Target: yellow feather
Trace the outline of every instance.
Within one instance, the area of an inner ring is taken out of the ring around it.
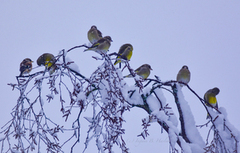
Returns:
[[[218,102],[217,101],[216,97],[214,97],[210,96],[209,99],[209,104],[214,105]]]

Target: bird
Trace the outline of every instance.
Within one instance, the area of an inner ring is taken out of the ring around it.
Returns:
[[[25,58],[20,64],[20,70],[19,68],[20,72],[20,75],[18,76],[22,76],[23,74],[30,73],[30,72],[32,69],[32,65],[33,61],[29,58]]]
[[[105,53],[107,52],[111,45],[112,40],[110,36],[106,36],[100,39],[89,48],[83,51],[87,51],[92,50],[97,52],[100,53],[104,52]]]
[[[116,60],[114,64],[115,65],[122,62],[121,59],[123,59],[129,61],[132,56],[133,46],[131,44],[127,43],[128,44],[123,44],[120,48],[118,53],[119,55]]]
[[[215,87],[216,88],[210,89],[204,94],[205,105],[206,104],[208,106],[212,106],[213,108],[218,109],[218,105],[216,97],[216,95],[218,95],[220,91],[219,88]],[[208,113],[207,115],[207,119],[210,117]]]
[[[37,63],[40,67],[41,65],[45,66],[48,70],[50,74],[50,75],[55,72],[56,66],[55,64],[56,60],[54,56],[55,55],[53,55],[49,53],[45,53],[41,55],[37,60]]]
[[[146,79],[150,74],[150,70],[152,70],[151,66],[148,64],[143,64],[143,65],[136,69],[135,72],[135,73],[144,79]],[[130,75],[124,76],[124,78],[129,77],[133,77],[132,74],[128,74]]]
[[[87,34],[88,35],[88,39],[92,45],[93,44],[96,43],[98,40],[102,38],[102,34],[97,28],[94,24],[92,27],[91,25],[91,27]]]
[[[184,65],[179,71],[176,78],[178,82],[184,82],[182,83],[188,84],[189,83],[191,74],[188,68],[188,66]],[[180,84],[181,88],[183,85],[184,84]]]
[[[210,105],[215,108],[218,109],[217,98],[216,100],[216,95],[218,95],[220,91],[219,88],[215,87],[216,88],[210,89],[204,94],[204,99],[206,103],[207,106],[211,106]]]

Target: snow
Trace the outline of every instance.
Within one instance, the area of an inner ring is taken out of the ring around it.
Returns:
[[[77,97],[77,101],[81,101],[86,102],[86,97],[85,93],[81,92],[80,92]],[[84,104],[85,106],[85,103]]]
[[[158,97],[161,101],[163,107],[165,107],[167,104],[167,102],[165,97],[162,91],[162,89],[158,88],[154,90]],[[173,125],[177,127],[178,125],[178,120],[172,109],[167,109],[165,110],[169,113],[167,114],[171,114],[169,117],[169,122],[170,120],[173,124]]]
[[[205,150],[197,144],[195,143],[190,143],[189,145],[191,149],[191,152],[194,153],[201,153],[205,152]]]
[[[148,104],[151,111],[159,110],[160,108],[160,104],[158,100],[156,99],[157,98],[152,95],[151,95],[149,96],[148,96],[147,100],[147,104]]]
[[[217,129],[220,136],[226,147],[230,152],[234,152],[235,150],[236,141],[239,143],[237,144],[239,147],[240,133],[228,120],[227,117],[227,113],[225,108],[224,107],[220,107],[218,110],[223,114],[218,114],[218,117],[214,120],[214,124],[216,128]],[[238,152],[240,151],[238,146]]]
[[[93,118],[91,117],[83,117],[90,123],[94,122],[93,121]]]
[[[66,57],[65,61],[66,59],[66,63],[71,62],[68,66],[69,68],[79,73],[80,73],[80,71],[79,66],[72,61],[69,57]]]
[[[60,50],[58,54],[58,55],[62,55],[62,53],[64,57],[65,56],[66,58],[66,56],[68,52],[67,52],[64,50]]]
[[[104,153],[104,149],[103,149],[101,141],[98,139],[96,143],[98,144],[96,144],[98,148],[101,152],[102,153]]]
[[[177,94],[180,105],[182,110],[184,121],[186,132],[188,139],[189,137],[190,142],[194,143],[199,145],[199,147],[205,147],[205,144],[202,137],[199,132],[196,126],[193,114],[192,114],[190,106],[189,106],[187,101],[184,98],[184,96],[181,89],[182,89],[179,85],[178,83],[177,85],[177,90],[178,90]]]
[[[116,68],[116,72],[119,77],[123,79],[122,70],[120,68]],[[120,82],[124,83],[120,85],[126,84],[127,83],[123,80]]]
[[[97,134],[97,135],[101,133],[102,131],[102,127],[98,125],[95,130],[95,134]]]
[[[171,147],[174,148],[175,148],[175,145],[177,141],[177,136],[175,132],[174,133],[173,129],[169,128],[168,134],[170,142]]]
[[[199,152],[194,152],[190,149],[192,149],[190,145],[184,141],[182,137],[179,137],[179,140],[181,144],[182,149],[184,153],[197,153]]]
[[[141,97],[141,94],[143,94],[139,92],[139,88],[134,85],[135,86],[130,86],[130,88],[127,84],[126,86],[124,86],[122,91],[123,91],[125,99],[131,104],[134,105],[143,105],[143,101]],[[133,92],[132,97],[129,97],[131,93],[128,93],[128,91],[134,91],[134,94]]]
[[[168,118],[169,118],[162,109],[161,111],[157,110],[156,110],[151,113],[151,114],[157,117],[157,120],[165,122],[168,122]],[[172,124],[171,122],[170,124]]]
[[[13,149],[11,149],[12,153],[20,153],[20,151]]]

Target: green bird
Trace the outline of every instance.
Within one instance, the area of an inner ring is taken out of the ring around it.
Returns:
[[[50,75],[54,73],[56,69],[57,68],[55,64],[56,60],[54,56],[55,55],[53,55],[49,53],[45,53],[41,55],[37,60],[37,63],[40,67],[41,65],[45,66],[48,70],[50,74]]]
[[[218,107],[216,96],[217,95],[218,95],[220,91],[219,88],[215,87],[216,88],[210,89],[204,94],[204,99],[206,103],[207,106],[211,106],[210,105],[215,108],[217,109]]]
[[[91,43],[92,44],[96,43],[96,42],[102,38],[102,34],[97,28],[94,24],[90,29],[87,34],[88,35],[88,39]]]
[[[121,59],[123,59],[129,61],[132,56],[133,46],[131,44],[127,43],[127,44],[122,45],[120,48],[118,53],[119,55],[116,60],[114,64],[115,65],[122,62]]]
[[[188,66],[184,65],[179,71],[177,75],[177,78],[176,78],[178,82],[182,82],[188,84],[189,83],[191,74],[188,68]],[[181,88],[183,85],[184,84],[180,84]]]
[[[150,74],[150,70],[152,70],[151,66],[148,64],[143,64],[143,65],[136,69],[135,72],[135,73],[144,79],[146,79]],[[128,74],[130,75],[124,76],[124,78],[129,77],[129,78],[134,76],[131,75],[133,74]]]
[[[83,51],[87,51],[92,50],[99,53],[104,53],[102,52],[106,53],[110,47],[111,45],[112,40],[110,36],[106,36],[100,39],[89,48]]]
[[[215,87],[216,88],[210,89],[204,94],[205,105],[206,104],[207,106],[211,106],[217,109],[218,109],[218,105],[216,97],[216,95],[218,95],[220,91],[219,88]],[[208,113],[207,115],[207,119],[210,117]]]

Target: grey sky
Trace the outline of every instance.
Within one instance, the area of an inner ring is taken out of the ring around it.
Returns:
[[[151,64],[153,70],[150,77],[157,75],[164,81],[175,79],[178,71],[184,64],[188,65],[192,75],[189,85],[201,96],[209,89],[215,87],[219,87],[221,93],[217,96],[220,107],[226,108],[230,122],[237,128],[240,129],[240,123],[238,118],[240,115],[239,91],[240,83],[240,23],[240,1],[228,1],[216,0],[210,1],[206,0],[198,1],[146,1],[140,2],[136,0],[130,1],[123,0],[118,2],[109,0],[105,1],[40,1],[1,1],[0,10],[0,48],[2,56],[2,60],[0,60],[2,77],[0,81],[1,99],[0,116],[5,116],[0,122],[0,127],[11,118],[9,113],[15,104],[19,94],[17,90],[13,91],[7,83],[16,83],[15,75],[19,75],[19,64],[26,57],[30,57],[34,62],[42,53],[49,52],[56,55],[61,49],[68,49],[77,45],[88,43],[87,36],[87,32],[92,25],[96,25],[104,35],[111,35],[113,42],[109,52],[116,52],[123,43],[131,43],[134,48],[132,58],[130,62],[132,68],[136,68],[145,63]],[[79,67],[82,74],[89,76],[101,62],[90,58],[97,54],[93,52],[83,52],[83,49],[79,49],[67,54]],[[191,108],[197,124],[202,124],[206,122],[205,118],[206,114],[203,107],[197,99],[187,89],[183,89],[183,93]],[[142,109],[134,109],[126,115],[126,126],[129,131],[140,133],[142,128],[140,127],[142,118],[148,116]],[[147,151],[150,143],[146,142],[139,145],[135,140],[143,140],[136,137],[129,137],[128,137],[130,150],[135,153],[141,146]],[[149,139],[166,139],[160,133],[159,125],[152,125],[149,131],[150,135]],[[166,93],[166,97],[171,106],[175,107],[170,95]],[[154,148],[158,149],[162,145],[156,144]],[[127,79],[127,83],[133,84],[131,79]],[[140,126],[133,129],[132,126],[137,124]],[[135,123],[132,125],[127,127],[128,123]],[[128,74],[126,70],[122,74]],[[35,62],[34,67],[38,64]]]

